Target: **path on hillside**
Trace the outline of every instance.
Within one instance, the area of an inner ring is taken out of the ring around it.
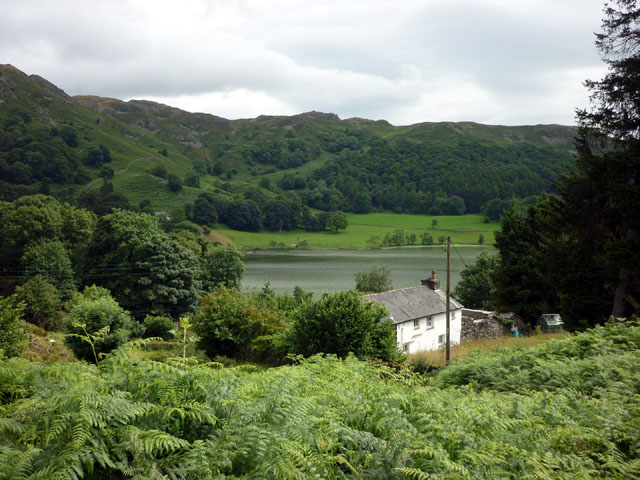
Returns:
[[[149,157],[144,157],[136,159],[135,159],[129,162],[125,168],[114,172],[114,176],[116,175],[120,175],[125,173],[129,170],[130,166],[139,161],[146,160],[151,160],[151,158]],[[102,180],[102,177],[98,177],[100,178],[95,179],[90,182],[85,186],[83,191],[85,191],[95,184],[101,180]]]

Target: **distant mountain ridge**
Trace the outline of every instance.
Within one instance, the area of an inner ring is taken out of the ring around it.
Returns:
[[[469,122],[444,122],[394,126],[384,120],[355,118],[341,119],[333,113],[309,112],[291,116],[260,116],[254,119],[228,120],[211,114],[187,112],[177,108],[145,100],[124,101],[97,96],[71,96],[39,75],[27,75],[11,65],[0,65],[0,150],[1,198],[7,200],[42,190],[69,201],[77,201],[81,192],[100,188],[100,182],[86,188],[90,181],[110,173],[106,163],[113,168],[112,185],[134,206],[142,201],[153,210],[181,211],[205,192],[232,199],[255,197],[262,203],[284,192],[304,205],[321,210],[347,210],[359,212],[381,209],[413,213],[442,212],[448,198],[459,197],[465,202],[465,211],[476,212],[491,199],[526,197],[550,190],[557,176],[573,162],[575,128],[561,125],[493,126]],[[169,188],[168,175],[175,175],[183,186],[175,191]]]

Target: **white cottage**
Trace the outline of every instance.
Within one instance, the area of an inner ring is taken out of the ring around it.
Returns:
[[[421,286],[407,288],[366,295],[365,299],[384,304],[390,315],[396,330],[396,337],[399,350],[409,353],[433,350],[445,345],[446,339],[446,294],[439,289],[439,281],[434,270],[431,278],[423,280]],[[450,339],[451,345],[460,344],[462,310],[463,306],[451,297],[450,302]]]

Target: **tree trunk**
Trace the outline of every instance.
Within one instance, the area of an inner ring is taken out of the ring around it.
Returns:
[[[620,266],[618,273],[618,278],[619,282],[614,294],[614,301],[611,315],[615,318],[626,318],[634,314],[640,314],[640,299],[639,292],[634,289],[634,274],[632,270],[624,266]],[[640,239],[640,235],[635,230],[631,230],[627,233],[629,239],[636,242]]]

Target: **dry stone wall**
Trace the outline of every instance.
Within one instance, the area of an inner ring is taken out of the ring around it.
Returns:
[[[511,327],[507,326],[500,320],[496,318],[494,312],[463,309],[462,314],[461,337],[461,342],[481,339],[496,338],[511,334]]]

